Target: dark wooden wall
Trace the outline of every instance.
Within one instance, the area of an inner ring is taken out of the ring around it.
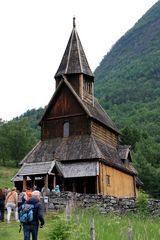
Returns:
[[[68,122],[69,124],[69,136],[71,136],[89,134],[89,123],[87,120],[86,116],[74,116],[76,117],[71,117],[58,119],[54,119],[46,121],[45,121],[43,126],[42,127],[42,140],[51,139],[58,137],[63,137],[63,126],[65,122]]]

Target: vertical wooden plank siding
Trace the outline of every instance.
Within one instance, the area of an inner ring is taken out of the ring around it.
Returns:
[[[103,161],[101,167],[102,165],[102,193],[104,196],[104,169],[105,171],[104,166],[104,164]]]
[[[105,185],[104,190],[104,194],[118,197],[135,197],[135,190],[133,182],[134,181],[134,177],[111,167],[104,165],[104,183]],[[107,174],[110,178],[110,183],[108,186],[107,183]]]
[[[83,98],[83,74],[80,74],[79,79],[79,95],[82,100]]]
[[[91,131],[93,135],[97,137],[101,140],[108,143],[114,147],[117,147],[118,143],[118,136],[117,136],[112,132],[92,121],[91,124]]]

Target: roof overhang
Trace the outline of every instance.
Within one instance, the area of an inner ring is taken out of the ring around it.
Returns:
[[[99,175],[99,165],[97,161],[95,163],[94,161],[90,162],[78,162],[66,163],[62,163],[57,161],[56,164],[57,168],[61,173],[64,178],[71,178],[84,177],[88,177],[95,176]]]
[[[16,181],[17,177],[21,179],[22,177],[26,176],[30,177],[34,175],[35,176],[42,176],[47,174],[51,174],[51,172],[52,170],[55,165],[55,161],[51,161],[53,162],[46,162],[30,163],[24,163],[22,167],[20,168],[18,172],[12,179],[12,181]]]

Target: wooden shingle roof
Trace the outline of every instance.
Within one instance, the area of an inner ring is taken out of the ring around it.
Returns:
[[[88,62],[79,37],[76,29],[75,22],[75,17],[73,20],[73,29],[70,36],[66,49],[63,56],[59,67],[55,75],[55,77],[62,76],[62,75],[82,73],[87,75],[93,77],[93,75],[88,63]]]
[[[97,176],[99,173],[99,167],[98,162],[73,162],[65,164],[66,163],[62,162],[57,161],[56,163],[57,167],[60,171],[64,178],[84,177],[93,176]]]
[[[37,145],[23,160],[20,164],[27,163],[31,163],[35,164],[40,163],[48,164],[54,160],[59,161],[62,163],[70,161],[70,162],[81,161],[91,161],[99,159],[105,162],[109,165],[125,172],[129,172],[131,174],[136,174],[131,164],[125,166],[118,153],[117,149],[108,144],[101,141],[94,136],[90,135],[85,135],[81,136],[71,136],[68,138],[57,138],[50,140],[40,141]]]

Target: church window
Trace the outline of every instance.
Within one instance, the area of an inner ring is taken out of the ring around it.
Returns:
[[[63,137],[68,137],[69,135],[69,122],[65,122],[63,126]]]
[[[106,177],[107,182],[107,186],[110,186],[111,182],[111,178],[108,174]]]

